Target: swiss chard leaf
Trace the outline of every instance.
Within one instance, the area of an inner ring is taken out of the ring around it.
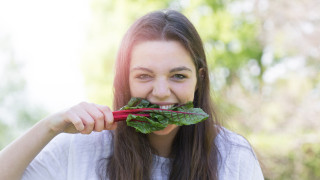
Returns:
[[[152,104],[148,101],[144,99],[140,98],[132,98],[127,105],[121,108],[121,110],[135,110],[135,115],[129,114],[126,120],[128,126],[134,127],[138,132],[144,133],[148,133],[164,129],[168,124],[175,124],[179,126],[195,124],[205,120],[210,116],[201,109],[199,108],[193,108],[193,103],[189,102],[185,104],[172,107],[168,109],[160,109],[158,105]],[[140,116],[138,114],[149,114],[151,117]]]
[[[159,106],[155,104],[152,104],[148,101],[146,99],[138,98],[132,97],[134,98],[131,98],[127,105],[123,106],[120,110],[122,110],[137,109],[142,108],[159,108]]]

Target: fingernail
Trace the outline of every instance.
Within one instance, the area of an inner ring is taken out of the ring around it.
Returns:
[[[79,127],[79,131],[83,131],[84,129],[84,125],[83,124]]]

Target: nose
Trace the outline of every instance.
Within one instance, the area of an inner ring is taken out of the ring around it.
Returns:
[[[156,98],[163,99],[169,97],[170,97],[171,92],[170,85],[165,78],[161,78],[163,79],[159,79],[154,82],[153,86],[152,95],[156,97]]]

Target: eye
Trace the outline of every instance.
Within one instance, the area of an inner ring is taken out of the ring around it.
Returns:
[[[184,76],[186,75],[180,74],[175,74],[175,76],[174,74],[172,78],[176,79],[177,80],[182,80],[188,77]]]
[[[151,78],[151,76],[147,74],[140,74],[136,76],[137,79],[142,80],[147,80]]]

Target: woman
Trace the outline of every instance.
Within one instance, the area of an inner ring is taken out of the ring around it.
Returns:
[[[148,134],[137,133],[133,128],[128,126],[123,122],[114,123],[112,111],[106,106],[89,103],[81,103],[69,109],[52,115],[42,120],[24,135],[3,150],[0,156],[0,179],[54,179],[173,179],[213,179],[244,179],[263,179],[260,166],[248,142],[241,137],[221,127],[218,123],[215,115],[210,96],[210,86],[206,58],[201,40],[196,30],[186,17],[173,10],[152,12],[137,20],[128,31],[124,38],[119,51],[116,63],[116,72],[114,82],[114,111],[126,105],[131,97],[139,97],[144,98],[164,109],[168,108],[175,104],[182,104],[192,100],[195,107],[200,107],[211,116],[208,119],[195,125],[184,126],[168,125],[165,129]]]

